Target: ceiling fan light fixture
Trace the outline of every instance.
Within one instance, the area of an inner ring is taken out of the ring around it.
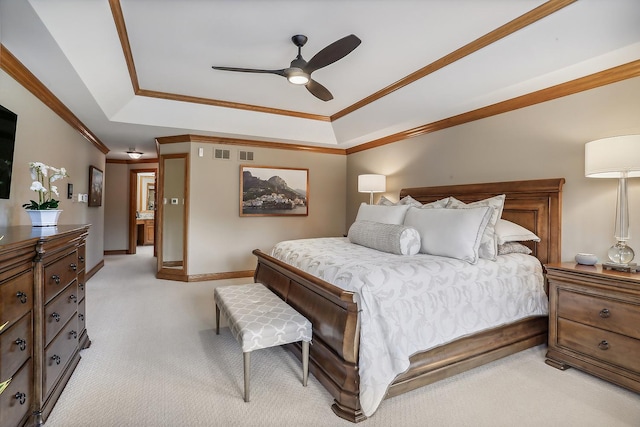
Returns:
[[[298,68],[289,68],[287,71],[287,78],[290,83],[298,85],[304,85],[308,83],[310,79],[309,74],[305,73],[302,69]]]
[[[127,151],[128,156],[132,159],[136,159],[134,160],[140,159],[143,153],[139,152],[132,148],[130,148],[129,151]]]

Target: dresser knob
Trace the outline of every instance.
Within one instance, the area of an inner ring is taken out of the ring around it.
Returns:
[[[61,360],[60,356],[56,355],[55,355],[51,357],[51,360],[55,362],[57,364],[55,365],[60,365],[61,361]]]
[[[16,297],[19,299],[20,303],[25,304],[27,303],[27,295],[24,293],[20,291],[16,293]]]
[[[60,283],[60,277],[57,275],[52,275],[51,278],[55,283],[57,285],[61,284]]]
[[[76,271],[77,269],[77,264],[73,263],[70,264],[70,268],[72,271]]]
[[[78,285],[80,290],[84,290],[85,286],[84,283],[80,282]]]
[[[69,300],[73,302],[77,302],[77,297],[75,295],[71,294],[69,297]]]
[[[85,259],[85,257],[83,256],[79,256],[78,258],[80,263],[84,263]]]
[[[602,340],[598,345],[598,347],[602,350],[608,350],[609,348],[609,344],[606,340]]]
[[[599,316],[602,318],[606,318],[610,317],[610,313],[609,309],[605,308],[599,312]]]
[[[22,406],[26,401],[26,394],[24,393],[19,392],[14,395],[14,396],[18,401]]]
[[[69,332],[70,337],[74,339],[77,339],[77,332],[72,330],[72,331]]]
[[[25,351],[26,347],[26,340],[24,340],[20,338],[19,338],[15,340],[15,344],[18,345],[18,346],[21,351]]]
[[[81,321],[85,320],[84,319],[84,314],[80,313],[79,312],[78,316]]]
[[[61,321],[60,320],[60,315],[57,313],[55,312],[51,314],[51,317],[57,322]]]

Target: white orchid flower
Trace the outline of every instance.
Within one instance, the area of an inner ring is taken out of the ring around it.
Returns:
[[[59,196],[59,194],[56,186],[51,186],[50,188],[50,192],[54,193],[57,196]]]
[[[38,181],[34,181],[31,186],[30,189],[30,190],[40,192],[46,192],[46,188],[42,185],[42,183]]]

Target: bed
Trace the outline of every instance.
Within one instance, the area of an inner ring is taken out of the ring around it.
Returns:
[[[339,416],[353,422],[359,422],[366,418],[361,406],[359,364],[361,323],[356,295],[288,264],[259,250],[255,250],[258,261],[254,277],[255,281],[262,282],[313,323],[313,342],[310,355],[310,370],[335,399],[331,409]],[[560,261],[561,213],[561,195],[564,178],[552,179],[402,189],[400,197],[410,196],[424,204],[452,196],[466,203],[505,194],[503,218],[525,227],[540,237],[540,242],[524,242],[541,264]],[[398,395],[539,344],[546,343],[548,320],[546,315],[537,315],[476,333],[412,355],[408,369],[396,376],[391,385],[386,389],[385,398]],[[290,349],[300,357],[301,346],[291,345]]]

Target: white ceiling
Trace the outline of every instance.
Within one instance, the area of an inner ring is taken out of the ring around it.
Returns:
[[[0,0],[0,42],[63,102],[111,151],[106,157],[120,160],[130,146],[144,152],[146,157],[155,157],[155,137],[185,134],[209,135],[347,149],[373,140],[640,59],[640,0],[581,0],[334,121],[323,120],[136,95],[109,0]],[[539,0],[278,0],[119,0],[123,17],[140,90],[172,94],[179,98],[194,97],[298,112],[308,115],[331,116],[545,3]],[[334,99],[326,103],[315,98],[305,88],[292,85],[280,76],[211,70],[211,65],[275,69],[286,68],[298,51],[289,38],[298,33],[310,37],[301,54],[308,60],[327,45],[349,34],[356,34],[363,43],[343,59],[314,73],[312,77],[333,92]]]

